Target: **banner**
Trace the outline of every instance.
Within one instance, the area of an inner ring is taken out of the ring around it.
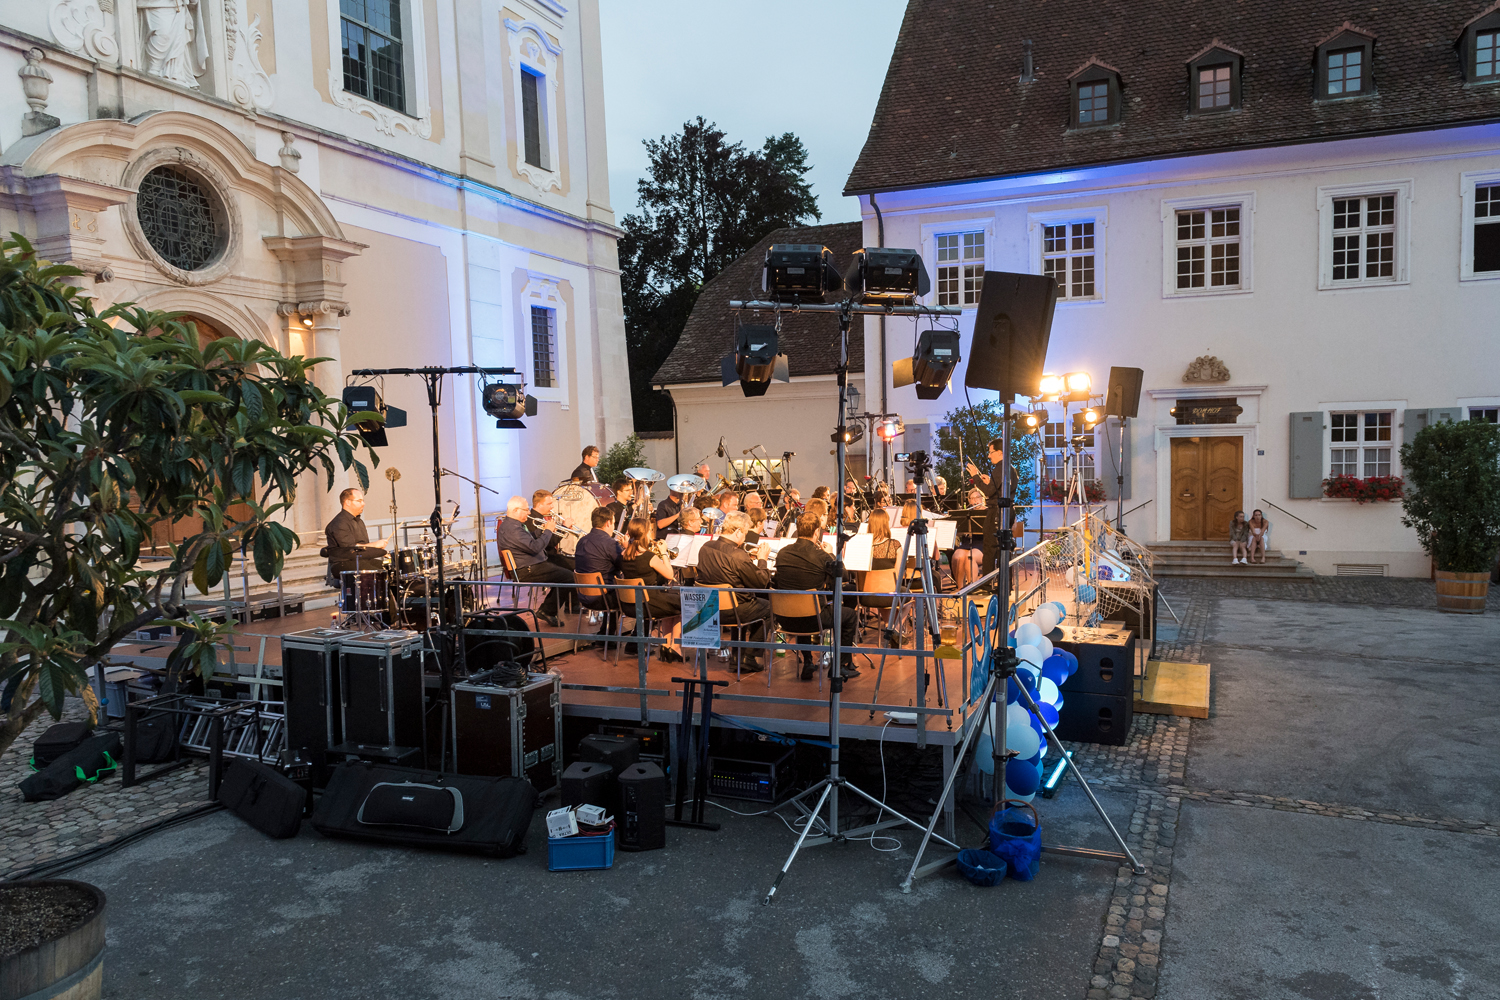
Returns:
[[[685,587],[680,589],[681,601],[682,634],[680,644],[686,648],[719,649],[721,642],[721,632],[719,610],[719,593],[717,589],[706,587]]]

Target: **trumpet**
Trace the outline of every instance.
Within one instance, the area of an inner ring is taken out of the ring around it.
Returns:
[[[580,536],[580,537],[587,532],[569,525],[558,519],[554,518],[552,529],[547,529],[547,519],[536,517],[531,517],[530,522],[537,527],[549,530],[555,530],[559,532]]]
[[[657,539],[652,541],[650,548],[653,553],[662,558],[670,560],[674,558],[679,554],[679,550],[675,548],[669,548],[663,540]]]

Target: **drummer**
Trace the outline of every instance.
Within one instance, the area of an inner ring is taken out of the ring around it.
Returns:
[[[572,481],[582,483],[594,483],[598,482],[595,470],[600,460],[600,449],[594,445],[590,445],[582,450],[582,463],[569,475]]]
[[[325,527],[327,545],[323,550],[328,559],[327,584],[337,588],[341,583],[340,573],[362,569],[378,569],[390,546],[396,540],[394,535],[377,545],[370,545],[367,527],[361,517],[365,504],[364,492],[356,487],[342,490],[339,497],[342,509]]]

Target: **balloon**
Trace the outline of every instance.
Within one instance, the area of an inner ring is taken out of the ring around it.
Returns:
[[[1051,656],[1054,650],[1053,644],[1046,636],[1042,636],[1035,644],[1042,653],[1044,663],[1046,658]]]
[[[1052,681],[1042,677],[1038,686],[1038,693],[1042,703],[1058,708],[1061,704],[1062,698],[1057,685]]]
[[[1078,670],[1079,662],[1076,655],[1066,650],[1056,650],[1057,654],[1065,658],[1068,669],[1067,676],[1071,676]]]
[[[983,774],[993,774],[993,746],[991,738],[988,732],[981,732],[975,740],[975,763]]]
[[[1028,724],[1021,726],[1007,726],[1006,737],[1006,748],[1017,753],[1019,757],[1024,758],[1030,757],[1040,750],[1040,738]]]
[[[1032,663],[1023,663],[1017,667],[1017,679],[1025,686],[1027,690],[1035,694],[1040,680],[1040,671]]]
[[[1005,783],[1008,789],[1021,795],[1034,794],[1041,784],[1040,768],[1025,761],[1013,759],[1005,765]]]
[[[1044,604],[1035,610],[1031,616],[1032,620],[1041,629],[1044,634],[1049,633],[1061,622],[1061,616],[1054,607],[1049,604]]]
[[[1007,681],[1007,704],[1016,704],[1019,700],[1017,683],[1015,678],[1012,678]]]
[[[1080,584],[1077,589],[1077,598],[1080,604],[1086,604],[1094,603],[1097,599],[1097,593],[1094,587],[1088,584]]]
[[[1062,651],[1056,651],[1045,660],[1042,667],[1041,676],[1059,686],[1066,680],[1070,673],[1067,659]]]
[[[1042,703],[1038,706],[1049,727],[1055,728],[1057,724],[1059,716],[1056,708],[1048,704]]]
[[[1021,794],[1006,787],[1006,798],[1030,803],[1034,798],[1035,792],[1028,794]]]
[[[1018,625],[1016,629],[1016,637],[1018,646],[1035,645],[1036,641],[1042,637],[1042,630],[1030,620]]]
[[[1071,586],[1075,584],[1075,577],[1076,567],[1070,566],[1064,571],[1064,579],[1065,583]]]
[[[1067,613],[1067,608],[1061,601],[1050,601],[1047,605],[1052,607],[1057,611],[1059,624],[1066,619]]]
[[[1031,716],[1029,711],[1025,707],[1018,704],[1008,706],[1006,721],[1007,733],[1014,729],[1023,728],[1028,728]]]
[[[1044,662],[1045,658],[1038,647],[1032,644],[1024,644],[1017,647],[1016,652],[1019,659],[1024,662],[1030,663],[1039,669]]]

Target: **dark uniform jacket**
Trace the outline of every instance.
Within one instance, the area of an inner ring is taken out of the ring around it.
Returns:
[[[670,495],[656,506],[653,516],[658,523],[659,530],[667,530],[675,532],[679,530],[678,526],[680,522],[676,521],[662,529],[659,523],[663,519],[672,517],[680,514],[682,509],[681,501]]]
[[[579,540],[575,550],[575,573],[601,573],[605,584],[610,584],[621,571],[622,554],[621,547],[610,532],[595,528]]]
[[[764,561],[756,561],[739,545],[721,536],[713,539],[703,545],[699,552],[696,579],[699,584],[725,585],[738,588],[769,588],[771,578]],[[739,595],[742,601],[756,595]]]
[[[507,516],[501,519],[497,529],[497,547],[511,551],[518,569],[547,561],[546,551],[553,538],[553,532],[542,529],[539,534],[534,534],[529,530],[529,526]]]
[[[594,468],[586,463],[581,463],[570,475],[570,479],[585,483],[598,482]]]
[[[777,589],[792,590],[832,590],[835,561],[815,540],[800,538],[778,551],[774,584]]]
[[[325,529],[329,564],[328,571],[331,578],[338,581],[340,573],[360,569],[378,569],[378,560],[386,555],[386,550],[381,546],[374,546],[367,544],[369,540],[368,530],[361,517],[357,517],[342,508],[328,524]]]
[[[999,465],[993,465],[989,471],[990,482],[986,483],[976,478],[973,484],[985,498],[986,505],[982,546],[983,557],[981,573],[987,572],[996,566],[996,555],[995,540],[1000,527],[1000,507],[998,501],[1001,495],[1000,470]]]

